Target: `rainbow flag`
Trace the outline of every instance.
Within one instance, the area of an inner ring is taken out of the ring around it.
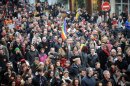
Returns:
[[[67,38],[66,34],[67,34],[66,26],[67,24],[65,19],[61,29],[61,36],[63,40],[66,40]]]

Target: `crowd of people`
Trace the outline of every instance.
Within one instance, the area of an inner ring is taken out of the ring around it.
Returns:
[[[73,12],[65,10],[64,5],[58,4],[54,5],[50,5],[46,2],[42,3],[37,1],[36,5],[25,3],[20,2],[14,3],[8,0],[4,5],[0,3],[1,12],[0,17],[0,86],[130,86],[130,45],[129,47],[130,39],[130,16],[123,12],[119,16],[114,13],[110,16],[109,12],[105,15],[100,12],[96,12],[91,15],[84,9],[79,8],[79,9]],[[62,27],[65,20],[66,22],[66,39],[63,39],[61,35],[62,31]]]

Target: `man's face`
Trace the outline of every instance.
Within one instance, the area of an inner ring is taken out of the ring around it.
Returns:
[[[82,71],[81,74],[81,75],[86,76],[86,71]]]
[[[94,54],[95,52],[95,50],[93,49],[91,49],[91,54]]]
[[[44,42],[46,42],[46,37],[43,37],[42,40]]]
[[[80,59],[75,62],[79,65],[81,65],[81,60]]]
[[[108,72],[104,73],[104,77],[107,79],[111,78],[110,77],[110,73],[107,71]]]
[[[62,39],[59,39],[58,42],[61,43],[62,43]]]
[[[94,73],[92,67],[90,70],[89,68],[88,74],[92,76]]]
[[[100,63],[97,63],[96,66],[97,69],[100,68]]]
[[[112,56],[116,56],[116,51],[112,51],[111,54]]]

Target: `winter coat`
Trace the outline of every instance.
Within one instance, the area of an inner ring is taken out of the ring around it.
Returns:
[[[47,80],[45,76],[42,76],[38,75],[34,77],[32,81],[32,84],[35,86],[47,86]]]
[[[91,77],[87,76],[83,78],[81,82],[81,86],[96,86],[96,81],[94,77]]]
[[[39,55],[38,51],[37,50],[33,51],[32,52],[31,50],[27,52],[26,58],[29,62],[31,65],[34,61],[36,56],[37,58]]]

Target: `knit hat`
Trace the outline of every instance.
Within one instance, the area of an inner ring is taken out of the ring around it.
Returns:
[[[68,72],[70,71],[66,70],[62,73],[66,74],[64,73],[70,73]]]
[[[20,51],[20,50],[17,46],[17,49],[16,47],[14,51],[17,52],[15,51]]]
[[[39,57],[35,57],[35,60],[39,60]]]

